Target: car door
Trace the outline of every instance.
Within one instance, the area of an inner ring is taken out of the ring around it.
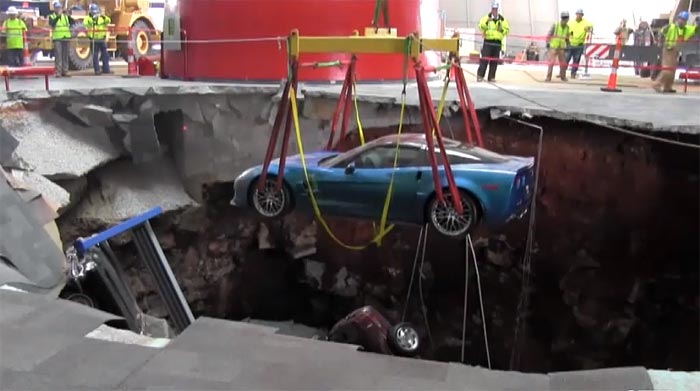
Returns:
[[[395,144],[384,144],[362,152],[349,161],[343,163],[346,167],[335,167],[337,173],[342,172],[342,176],[338,174],[330,176],[321,184],[324,194],[332,194],[338,207],[338,214],[354,217],[377,219],[381,217],[391,177],[394,171],[394,181],[393,194],[390,206],[390,220],[405,220],[406,216],[412,215],[416,207],[416,194],[418,186],[422,179],[421,168],[425,154],[419,146],[401,146],[399,152],[399,161],[395,170],[394,166]]]

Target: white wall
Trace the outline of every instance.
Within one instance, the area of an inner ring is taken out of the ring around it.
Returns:
[[[557,19],[558,11],[558,0],[500,0],[501,6],[501,12],[510,23],[512,35],[528,35],[545,36],[551,24]],[[440,7],[447,12],[447,27],[476,27],[479,20],[490,11],[492,0],[440,0]],[[529,43],[529,39],[512,37],[507,42],[509,52],[520,51]],[[545,46],[542,41],[540,46]]]

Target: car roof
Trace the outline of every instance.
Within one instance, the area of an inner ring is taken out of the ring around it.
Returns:
[[[399,136],[398,134],[394,134],[382,136],[370,142],[377,145],[386,144],[393,144],[397,142],[397,140],[402,144],[413,144],[426,145],[426,137],[424,133],[404,133]],[[460,142],[452,139],[447,138],[443,138],[443,141],[446,147],[455,147],[461,144]]]

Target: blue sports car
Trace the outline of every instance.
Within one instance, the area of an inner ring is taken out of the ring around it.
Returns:
[[[395,174],[393,195],[390,206],[389,221],[424,225],[429,222],[440,234],[455,237],[464,235],[480,221],[493,229],[521,216],[527,211],[533,189],[533,175],[534,158],[501,155],[475,146],[448,139],[443,139],[455,181],[462,197],[463,213],[459,214],[453,206],[450,191],[444,191],[444,204],[436,198],[425,134],[391,135],[382,137],[345,152],[324,151],[305,154],[312,190],[324,215],[377,219],[381,216],[394,165],[396,142],[400,142],[398,163]],[[234,184],[234,196],[231,202],[233,206],[252,207],[263,217],[276,218],[293,209],[311,210],[309,192],[299,155],[287,157],[284,175],[284,186],[276,191],[276,177],[279,167],[279,159],[271,162],[263,190],[258,190],[257,183],[262,171],[262,165],[250,168],[237,177]],[[447,190],[447,183],[440,153],[436,148],[440,177]]]

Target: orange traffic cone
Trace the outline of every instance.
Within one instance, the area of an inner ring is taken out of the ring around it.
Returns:
[[[617,87],[617,72],[619,67],[619,63],[621,55],[622,45],[622,32],[618,33],[618,38],[616,44],[611,72],[609,76],[608,82],[606,87],[601,87],[601,90],[607,92],[621,92],[622,90]]]
[[[29,50],[27,33],[25,30],[23,33],[24,46],[23,44],[23,65],[26,66],[32,66],[32,63],[30,54]]]

